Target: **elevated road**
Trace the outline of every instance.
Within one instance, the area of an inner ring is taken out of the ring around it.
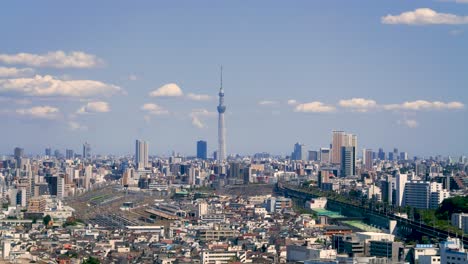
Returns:
[[[429,237],[438,239],[439,241],[443,241],[447,239],[447,237],[461,237],[461,235],[447,230],[442,230],[413,220],[400,217],[393,214],[387,214],[383,212],[354,204],[351,202],[344,202],[331,198],[327,198],[329,202],[339,206],[342,208],[341,213],[345,215],[351,213],[354,215],[357,213],[367,218],[372,217],[376,217],[384,219],[393,220],[397,221],[397,227],[406,229],[409,232],[415,232]],[[293,197],[306,200],[318,197],[317,195],[305,190],[282,183],[277,184],[277,190],[287,197]],[[468,246],[468,237],[462,237],[463,244]],[[384,228],[388,228],[388,226],[381,226]]]

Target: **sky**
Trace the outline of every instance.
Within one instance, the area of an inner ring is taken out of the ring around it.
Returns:
[[[0,116],[1,128],[0,153],[11,154],[16,146],[24,147],[26,154],[42,154],[47,146],[64,151],[69,148],[79,152],[84,141],[90,142],[94,154],[134,154],[135,139],[148,140],[151,155],[169,156],[173,151],[186,155],[196,154],[196,140],[207,140],[210,153],[216,149],[217,135],[217,95],[220,85],[220,65],[223,65],[223,84],[226,106],[227,154],[251,154],[264,151],[284,155],[291,153],[294,143],[301,142],[311,151],[330,145],[332,130],[342,130],[358,135],[359,148],[383,149],[390,151],[395,147],[412,155],[466,155],[468,147],[467,132],[468,74],[468,0],[440,0],[278,1],[272,0],[244,1],[9,1],[0,5],[0,98]]]

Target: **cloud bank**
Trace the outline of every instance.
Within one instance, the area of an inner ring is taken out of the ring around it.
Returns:
[[[58,51],[54,51],[43,54],[20,53],[9,55],[11,54],[0,54],[0,62],[6,64],[21,65],[25,65],[35,67],[67,68],[93,68],[98,66],[103,65],[103,61],[94,55],[79,51],[72,51],[68,53],[60,50]]]
[[[404,12],[398,15],[388,15],[381,18],[381,22],[384,24],[394,24],[417,25],[429,25],[444,24],[455,25],[468,24],[468,16],[461,16],[453,14],[447,13],[439,13],[429,8],[420,8],[413,11]]]

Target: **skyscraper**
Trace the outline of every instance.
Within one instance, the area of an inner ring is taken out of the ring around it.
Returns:
[[[207,142],[202,140],[198,140],[200,141],[197,141],[197,157],[198,159],[202,159],[206,160],[207,158]]]
[[[294,146],[294,151],[293,151],[291,159],[294,160],[306,160],[306,153],[305,146],[304,144],[296,143]]]
[[[372,170],[373,166],[373,153],[372,149],[364,149],[363,152],[363,166],[365,170]]]
[[[330,163],[330,149],[328,148],[320,148],[320,159],[321,163],[325,163],[326,164]]]
[[[83,145],[83,159],[87,159],[91,157],[91,147],[89,143],[85,142]]]
[[[352,134],[347,134],[346,135],[344,131],[333,131],[332,134],[332,140],[331,159],[331,163],[334,164],[341,164],[342,162],[342,156],[341,158],[342,151],[341,147],[354,147],[354,154],[353,152],[354,159],[356,159],[357,141],[357,136]]]
[[[45,156],[50,157],[52,156],[52,149],[49,147],[45,149]]]
[[[145,141],[140,140],[136,140],[136,141],[135,162],[138,169],[141,169],[149,167],[148,150],[148,143]]]
[[[332,139],[331,158],[331,163],[336,164],[340,164],[341,162],[341,148],[343,145],[343,143],[344,131],[333,131],[332,134]]]
[[[341,176],[344,177],[351,176],[355,175],[356,170],[355,167],[355,147],[351,146],[343,146],[341,149]]]
[[[16,147],[14,150],[14,157],[16,161],[16,168],[22,168],[22,159],[24,156],[24,149],[22,148]]]
[[[224,92],[222,84],[222,66],[221,69],[221,84],[219,94],[219,104],[217,108],[218,114],[218,146],[217,159],[221,162],[226,160],[226,148],[225,135],[226,137],[225,125],[224,114],[226,110],[226,106],[224,104]]]
[[[70,149],[66,149],[66,159],[69,160],[74,159],[74,151]]]
[[[385,158],[385,153],[383,149],[384,148],[379,148],[378,155],[378,159],[381,160],[385,160],[386,156]]]

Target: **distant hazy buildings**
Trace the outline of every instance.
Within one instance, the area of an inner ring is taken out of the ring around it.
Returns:
[[[66,159],[69,160],[74,159],[74,151],[70,149],[66,149]]]
[[[306,154],[305,145],[303,144],[297,143],[294,145],[294,149],[292,153],[291,158],[293,160],[306,160]]]
[[[135,162],[138,169],[143,169],[149,167],[148,148],[148,143],[145,141],[140,140],[136,140],[135,158]]]
[[[83,153],[82,157],[85,159],[87,159],[91,158],[91,147],[89,143],[85,142],[83,145]]]
[[[197,158],[200,159],[206,160],[207,158],[207,142],[202,140],[198,140],[200,141],[197,141]]]
[[[16,166],[17,168],[21,168],[22,166],[22,159],[24,156],[24,149],[22,148],[16,147],[14,150],[14,157],[16,162]]]

